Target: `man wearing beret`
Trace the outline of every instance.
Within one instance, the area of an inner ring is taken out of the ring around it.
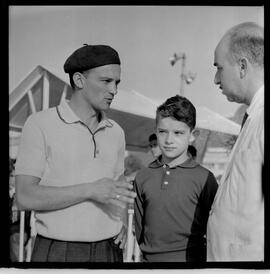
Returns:
[[[85,45],[73,53],[65,62],[64,69],[69,75],[73,92],[70,101],[64,101],[57,106],[31,115],[25,123],[22,134],[16,164],[16,198],[20,210],[29,210],[35,212],[36,226],[37,235],[35,241],[31,261],[36,262],[123,262],[123,255],[122,250],[126,241],[126,223],[127,203],[133,203],[135,195],[130,184],[126,182],[123,175],[124,169],[124,159],[125,141],[123,129],[114,121],[107,118],[105,112],[110,106],[117,92],[117,87],[120,81],[120,60],[117,52],[111,47],[104,45]]]

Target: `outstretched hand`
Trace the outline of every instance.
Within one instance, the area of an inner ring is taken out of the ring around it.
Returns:
[[[93,183],[89,184],[91,188],[91,198],[96,201],[98,202],[107,204],[110,203],[116,204],[115,200],[120,202],[117,202],[118,207],[121,201],[124,208],[126,203],[133,203],[136,196],[136,194],[132,189],[133,187],[131,183],[127,182],[123,175],[121,175],[116,181],[108,178],[104,178],[97,181]]]

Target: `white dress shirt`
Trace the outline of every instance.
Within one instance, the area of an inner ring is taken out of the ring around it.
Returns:
[[[230,156],[227,167],[223,175],[214,201],[211,209],[207,227],[207,261],[262,261],[264,258],[264,200],[262,190],[262,167],[264,160],[264,87],[261,87],[254,96],[250,105],[247,110],[248,117],[238,137]]]

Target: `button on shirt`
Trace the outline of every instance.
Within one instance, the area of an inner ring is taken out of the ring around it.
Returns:
[[[208,261],[262,261],[264,258],[264,202],[262,190],[262,167],[264,159],[264,88],[262,87],[255,95],[250,105],[247,110],[248,117],[243,127],[231,153],[228,165],[222,178],[215,198],[209,218],[207,228],[207,257]]]
[[[16,164],[16,175],[29,175],[41,178],[40,185],[62,187],[92,182],[105,177],[113,179],[117,179],[124,171],[124,158],[125,142],[124,133],[121,127],[115,122],[106,118],[104,113],[96,131],[92,133],[80,120],[65,101],[56,108],[51,108],[41,112],[31,115],[26,122],[22,134]],[[35,216],[37,220],[36,225],[37,233],[49,238],[67,241],[97,241],[112,237],[119,233],[122,226],[122,221],[115,217],[114,208],[107,205],[97,204],[93,201],[89,200],[60,210],[44,212],[36,212]]]

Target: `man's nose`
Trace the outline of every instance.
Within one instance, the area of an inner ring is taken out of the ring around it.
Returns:
[[[214,78],[214,82],[217,86],[220,82],[220,80],[218,74],[219,73],[216,73]]]
[[[117,89],[117,85],[115,83],[113,84],[112,85],[110,88],[109,92],[114,95],[116,95],[118,91]]]

